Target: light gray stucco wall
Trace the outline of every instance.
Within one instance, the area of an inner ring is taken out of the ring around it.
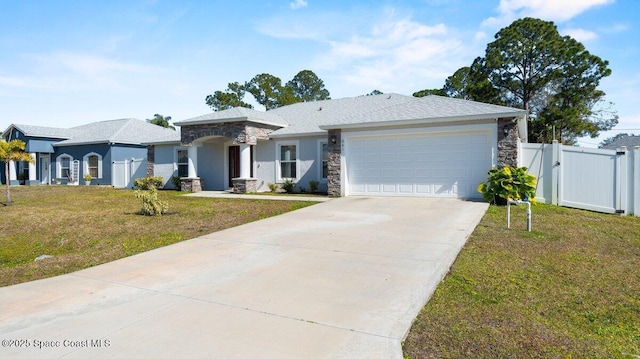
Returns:
[[[198,167],[197,172],[199,177],[204,181],[203,190],[225,190],[229,187],[225,180],[227,177],[225,169],[225,145],[221,143],[205,143],[202,147],[198,148]]]

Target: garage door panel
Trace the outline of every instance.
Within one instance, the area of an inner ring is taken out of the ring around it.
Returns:
[[[348,193],[354,195],[398,195],[440,197],[480,197],[476,192],[477,184],[485,179],[487,171],[491,168],[492,157],[491,134],[487,132],[452,132],[444,134],[418,134],[347,138],[348,149],[346,158],[348,171],[347,175],[349,183]]]

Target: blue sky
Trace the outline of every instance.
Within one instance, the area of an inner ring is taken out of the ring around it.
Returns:
[[[62,127],[70,127],[90,122],[128,117],[147,119],[158,113],[181,120],[211,112],[204,102],[206,95],[226,88],[229,82],[245,82],[260,73],[271,73],[286,82],[302,69],[312,70],[324,81],[333,98],[360,96],[375,89],[409,95],[421,89],[442,87],[444,80],[460,67],[470,65],[475,57],[484,55],[485,48],[498,30],[520,17],[530,16],[554,21],[562,35],[570,35],[583,43],[590,52],[608,61],[613,73],[600,84],[620,116],[618,127],[597,139],[583,139],[580,145],[594,147],[602,139],[620,132],[640,133],[640,22],[640,2],[632,0],[534,0],[470,1],[466,0],[364,1],[301,0],[265,1],[143,1],[132,0],[88,1],[24,1],[3,1],[0,16],[0,129],[4,130],[12,123]]]

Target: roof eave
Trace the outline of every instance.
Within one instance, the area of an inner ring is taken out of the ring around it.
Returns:
[[[248,116],[238,117],[215,119],[197,120],[191,121],[187,120],[175,122],[174,125],[182,126],[189,125],[215,124],[231,122],[252,122],[256,123],[284,128],[288,126],[287,125],[280,123],[273,122],[269,121],[256,119]]]
[[[279,138],[300,137],[309,137],[324,136],[328,133],[325,131],[315,131],[313,132],[293,133],[277,134],[273,134],[273,133],[268,136],[271,138]]]
[[[514,111],[512,112],[508,112],[492,114],[483,114],[463,116],[452,116],[432,118],[426,118],[402,120],[396,120],[372,122],[344,123],[340,124],[322,125],[318,127],[324,130],[345,129],[378,127],[410,125],[431,124],[449,122],[462,122],[482,120],[494,120],[498,118],[513,117],[524,117],[525,113],[524,111]]]

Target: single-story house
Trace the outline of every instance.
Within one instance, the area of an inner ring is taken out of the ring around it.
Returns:
[[[20,162],[10,164],[10,180],[16,184],[20,182],[31,185],[51,184],[56,182],[66,184],[78,184],[83,182],[83,177],[87,174],[92,176],[91,184],[110,185],[117,187],[131,187],[134,178],[146,176],[146,167],[147,147],[140,142],[161,141],[166,139],[179,140],[179,132],[135,119],[118,119],[91,123],[71,128],[61,128],[15,124],[10,125],[1,135],[7,141],[18,139],[26,143],[26,151],[34,158],[34,163]],[[5,175],[2,169],[1,180],[5,184]]]
[[[430,96],[419,98],[392,93],[378,95],[298,103],[264,112],[238,107],[176,122],[180,128],[180,140],[148,141],[148,174],[164,177],[170,188],[169,177],[178,176],[182,178],[182,187],[192,191],[232,189],[237,192],[269,191],[269,184],[282,184],[286,179],[295,182],[298,190],[308,190],[310,181],[319,181],[321,190],[332,196],[367,195],[475,198],[480,196],[476,191],[477,185],[486,178],[487,172],[494,166],[506,164],[516,166],[518,162],[518,141],[526,142],[527,125],[525,110],[439,96]]]

